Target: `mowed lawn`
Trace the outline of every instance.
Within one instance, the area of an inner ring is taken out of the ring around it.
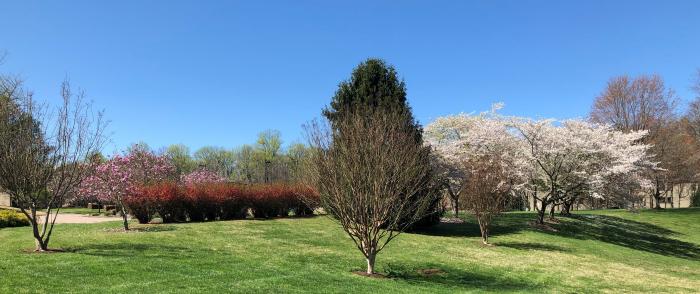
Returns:
[[[139,230],[129,233],[118,232],[119,222],[95,224],[57,225],[51,247],[62,248],[67,252],[43,254],[25,253],[33,246],[29,228],[0,228],[0,292],[117,292],[121,293],[146,292],[361,292],[407,293],[428,292],[616,292],[700,292],[700,208],[635,212],[609,210],[580,212],[573,218],[560,218],[561,223],[552,225],[554,230],[535,229],[527,224],[535,217],[530,213],[509,213],[499,218],[491,240],[496,246],[481,246],[477,227],[470,218],[465,224],[444,224],[424,232],[404,234],[387,246],[377,259],[379,271],[389,274],[391,278],[379,279],[355,275],[351,271],[364,269],[365,260],[338,225],[326,217],[251,220],[135,226]],[[423,269],[439,269],[438,273],[426,274]]]

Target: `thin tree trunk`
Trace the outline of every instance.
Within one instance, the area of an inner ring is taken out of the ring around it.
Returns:
[[[553,219],[554,217],[554,212],[556,205],[552,205],[550,209],[550,218]]]
[[[541,204],[540,208],[538,210],[537,207],[537,203],[534,203],[536,209],[537,209],[538,217],[538,224],[544,224],[544,218],[546,211],[547,206],[546,205],[544,201],[542,201]]]
[[[674,197],[675,187],[673,183],[671,185],[671,200],[670,202],[671,208],[674,208]]]
[[[366,273],[369,274],[374,274],[374,270],[376,255],[376,253],[369,253],[367,258],[367,269]]]
[[[574,207],[576,201],[574,200],[576,199],[572,199],[568,200],[564,200],[562,203],[562,208],[560,212],[560,215],[565,216],[571,216],[571,211],[572,207]]]
[[[123,224],[125,231],[128,231],[129,229],[128,220],[128,216],[124,207],[124,205],[120,205],[122,217],[123,217]]]
[[[657,209],[661,209],[660,202],[661,197],[660,195],[660,191],[657,189],[653,196],[654,198],[655,203],[654,208]]]
[[[478,218],[482,239],[482,241],[484,245],[489,245],[488,240],[489,234],[488,223],[486,220],[482,220],[482,218]]]
[[[48,246],[47,242],[44,241],[39,232],[38,226],[39,228],[39,226],[36,220],[32,220],[31,223],[36,246],[35,251],[41,252],[46,251],[48,250]]]
[[[27,214],[23,208],[22,211],[23,213],[28,216],[32,229],[33,236],[35,240],[35,251],[42,252],[48,250],[48,243],[43,238],[39,230],[39,224],[37,218],[37,211],[36,207],[32,206],[30,208],[30,214]]]
[[[458,198],[454,198],[453,200],[454,212],[454,216],[457,217],[458,217],[459,209],[459,200]]]

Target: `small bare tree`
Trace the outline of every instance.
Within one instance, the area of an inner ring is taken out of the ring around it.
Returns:
[[[404,114],[394,114],[384,111],[374,111],[369,113],[345,115],[337,120],[332,131],[327,123],[315,122],[306,126],[308,138],[313,150],[310,160],[308,178],[320,193],[320,203],[326,212],[337,220],[367,260],[367,274],[375,274],[375,260],[378,253],[390,242],[409,226],[428,214],[430,205],[437,197],[436,193],[426,193],[425,187],[431,185],[429,157],[429,149],[415,144],[415,133],[406,130]]]
[[[489,156],[483,156],[469,161],[465,165],[469,167],[469,175],[464,188],[460,194],[463,207],[474,215],[479,225],[483,243],[488,246],[489,231],[492,220],[505,209],[508,198],[511,194],[511,181],[504,169],[500,160],[494,158]]]
[[[75,194],[77,187],[90,171],[89,162],[84,159],[100,150],[105,140],[103,133],[106,125],[102,118],[102,112],[93,113],[90,104],[85,102],[82,93],[76,95],[72,93],[68,82],[63,83],[61,89],[61,103],[54,112],[34,101],[31,93],[23,91],[21,80],[3,77],[0,86],[0,98],[3,104],[10,105],[0,112],[0,187],[7,192],[30,222],[37,251],[47,251],[48,246],[56,219],[61,207],[67,199]]]

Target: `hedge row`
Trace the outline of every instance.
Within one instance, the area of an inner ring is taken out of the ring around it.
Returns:
[[[0,228],[10,227],[14,227],[29,226],[29,221],[26,216],[19,212],[11,210],[0,209]]]
[[[314,207],[309,207],[303,199],[317,197],[316,192],[303,186],[278,184],[262,185],[243,185],[223,183],[217,183],[182,185],[167,182],[141,188],[138,193],[123,200],[130,213],[141,223],[148,223],[157,213],[165,223],[191,221],[229,220],[247,218],[249,210],[255,218],[283,217],[293,213],[297,216],[313,215]]]

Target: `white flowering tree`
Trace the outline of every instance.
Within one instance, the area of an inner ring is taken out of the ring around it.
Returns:
[[[535,171],[531,180],[538,213],[538,223],[543,223],[547,207],[553,215],[553,206],[561,203],[564,209],[569,209],[576,199],[582,195],[588,195],[601,198],[605,197],[606,186],[610,184],[609,179],[624,177],[627,181],[634,180],[641,186],[645,184],[638,175],[645,166],[654,166],[649,160],[648,150],[650,146],[638,143],[647,133],[643,131],[623,133],[605,125],[598,125],[579,120],[569,120],[563,121],[547,120],[513,119],[512,124],[520,133],[526,145],[525,152],[534,164]]]
[[[440,175],[446,179],[455,211],[460,207],[465,208],[474,214],[479,223],[484,244],[488,242],[488,230],[491,219],[503,210],[508,198],[516,191],[525,188],[525,180],[531,171],[532,163],[523,151],[524,147],[522,140],[509,126],[509,121],[499,116],[496,112],[502,105],[496,105],[491,111],[475,115],[463,114],[441,117],[425,127],[425,136],[428,143],[432,145],[439,158],[436,160]]]
[[[508,185],[511,194],[526,193],[534,198],[539,223],[543,223],[547,208],[553,215],[553,207],[560,204],[565,214],[581,196],[601,198],[608,197],[629,197],[648,184],[641,175],[645,169],[656,166],[649,160],[648,145],[639,143],[647,133],[643,131],[622,132],[605,125],[594,124],[580,120],[538,120],[500,116],[495,112],[502,106],[497,104],[491,111],[475,115],[463,114],[440,117],[424,128],[427,141],[441,157],[440,164],[451,169],[443,169],[443,173],[461,194],[471,192],[464,190],[474,171],[485,172],[481,167],[470,166],[487,158],[492,161],[497,159],[502,183],[493,185],[494,191]]]

